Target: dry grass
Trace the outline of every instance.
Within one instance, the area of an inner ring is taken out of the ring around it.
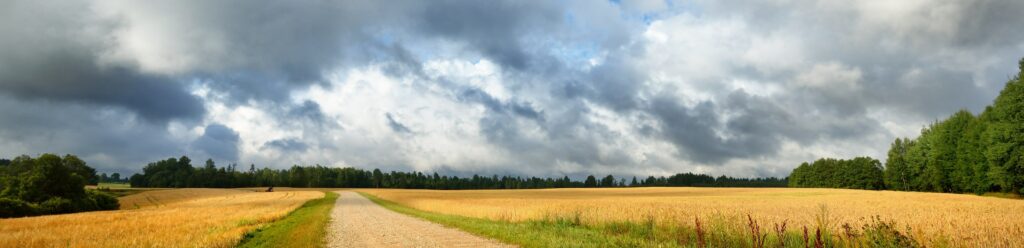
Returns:
[[[181,189],[152,191],[126,197],[126,201],[147,202],[152,199],[159,204],[143,205],[140,209],[93,212],[0,220],[0,246],[5,247],[233,247],[249,231],[285,216],[308,200],[323,197],[321,191],[260,193],[232,190]]]
[[[761,189],[739,188],[621,188],[614,189],[479,190],[453,191],[368,189],[362,191],[407,206],[426,211],[497,220],[519,221],[571,217],[578,216],[584,224],[597,224],[618,221],[644,222],[653,220],[662,225],[693,225],[696,217],[712,223],[732,223],[723,228],[741,233],[747,229],[747,214],[763,224],[787,222],[793,230],[806,226],[813,229],[817,224],[815,218],[826,206],[831,229],[839,234],[842,223],[856,227],[869,223],[873,216],[879,216],[884,220],[895,220],[900,230],[905,231],[915,239],[928,246],[979,247],[1003,246],[1018,247],[1024,245],[1024,218],[1019,217],[1024,211],[1024,201],[968,195],[906,192],[829,189]]]

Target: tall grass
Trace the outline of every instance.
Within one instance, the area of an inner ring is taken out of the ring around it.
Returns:
[[[471,233],[526,247],[734,247],[780,247],[784,248],[813,247],[922,247],[896,228],[895,222],[875,218],[869,224],[856,229],[852,228],[841,236],[822,231],[830,222],[827,209],[823,207],[819,213],[809,213],[822,220],[820,226],[802,227],[803,233],[788,229],[788,223],[772,223],[773,231],[764,230],[765,222],[748,214],[745,227],[737,229],[726,219],[718,217],[695,218],[692,223],[660,223],[653,217],[640,222],[619,221],[587,224],[581,221],[578,211],[561,215],[549,215],[542,219],[516,222],[505,220],[493,220],[421,211],[364,193],[372,201],[392,210],[467,231]]]

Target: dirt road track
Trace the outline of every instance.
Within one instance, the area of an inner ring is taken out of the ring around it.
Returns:
[[[471,235],[462,231],[390,211],[372,202],[366,198],[356,193],[348,191],[339,191],[339,197],[331,214],[331,221],[328,228],[327,241],[327,247],[514,247],[491,240]]]

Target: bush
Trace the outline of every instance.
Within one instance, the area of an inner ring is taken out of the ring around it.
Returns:
[[[863,228],[863,232],[866,239],[869,243],[870,247],[894,248],[913,247],[922,247],[915,240],[905,234],[901,233],[896,227],[895,221],[884,221],[879,217],[875,215],[873,223],[865,224]]]
[[[115,210],[120,207],[116,197],[105,193],[84,189],[86,180],[95,176],[95,170],[73,155],[67,155],[63,158],[52,154],[44,154],[37,158],[22,155],[0,170],[0,218],[7,217],[18,217],[51,214],[58,214],[100,210]]]
[[[88,193],[88,197],[95,201],[96,205],[95,210],[115,210],[119,209],[120,205],[116,197],[107,193],[96,191],[91,191],[91,190],[86,193]]]
[[[76,212],[77,208],[74,203],[70,200],[65,198],[59,197],[52,197],[43,202],[39,204],[39,209],[38,213],[43,214],[52,214],[71,213]]]
[[[8,198],[0,198],[0,218],[19,217],[35,215],[35,208],[30,204],[26,202],[16,199]]]

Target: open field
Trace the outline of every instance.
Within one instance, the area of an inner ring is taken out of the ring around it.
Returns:
[[[812,229],[819,225],[816,217],[826,213],[830,224],[826,224],[833,233],[842,233],[842,224],[848,224],[855,228],[871,223],[874,216],[895,222],[899,231],[904,232],[923,244],[930,246],[1019,246],[1024,244],[1024,218],[1019,218],[1019,213],[1024,212],[1024,201],[968,195],[928,193],[829,189],[762,189],[740,188],[619,188],[611,189],[480,190],[452,191],[372,189],[359,190],[402,205],[431,212],[514,222],[551,219],[577,219],[584,225],[620,222],[639,223],[652,222],[660,226],[693,226],[695,217],[735,233],[746,233],[748,215],[765,226],[786,222],[793,231],[805,226]]]
[[[152,190],[126,196],[119,198],[120,207],[122,210],[127,209],[135,209],[153,206],[163,206],[177,202],[193,200],[200,198],[214,197],[248,193],[252,193],[252,191],[233,189],[219,189],[197,188],[188,188],[186,189],[160,189]]]
[[[58,246],[89,247],[231,247],[237,244],[244,234],[266,224],[279,219],[309,200],[323,197],[324,193],[311,191],[260,193],[237,190],[191,189],[149,191],[125,197],[122,206],[139,206],[139,209],[78,213],[24,218],[0,219],[0,245],[12,247],[53,247]]]

